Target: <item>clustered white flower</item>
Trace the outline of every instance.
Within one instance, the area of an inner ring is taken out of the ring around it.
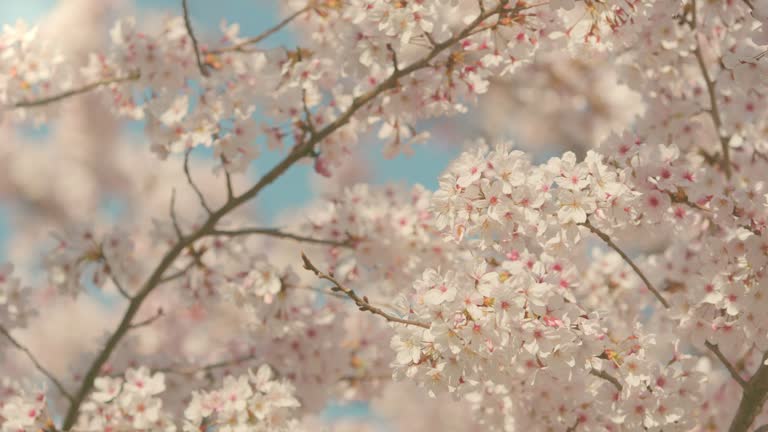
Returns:
[[[229,375],[225,378],[221,389],[208,392],[195,392],[184,414],[185,418],[183,431],[194,432],[199,431],[201,426],[208,427],[214,426],[218,430],[225,432],[258,431],[275,431],[279,432],[296,430],[297,424],[290,416],[293,410],[301,405],[293,395],[294,389],[289,382],[273,380],[271,368],[267,365],[262,365],[256,373],[248,372],[248,376],[233,377]]]
[[[742,384],[757,370],[766,374],[768,342],[768,171],[767,118],[768,1],[556,0],[546,3],[493,0],[290,0],[285,7],[300,24],[299,47],[263,50],[239,35],[239,26],[222,24],[222,39],[196,48],[183,17],[171,17],[154,30],[132,18],[120,19],[110,30],[108,48],[79,65],[62,58],[22,22],[0,33],[0,103],[11,120],[42,120],[54,114],[45,99],[82,88],[102,96],[117,117],[144,120],[152,152],[163,159],[199,146],[212,147],[217,173],[242,174],[263,151],[287,151],[286,159],[253,189],[256,194],[296,160],[311,157],[317,174],[331,177],[370,131],[383,143],[385,157],[393,157],[428,139],[421,121],[465,112],[502,77],[519,73],[523,84],[545,55],[611,57],[617,80],[639,94],[645,111],[622,130],[596,140],[582,158],[570,151],[541,163],[509,144],[490,146],[480,140],[448,166],[435,193],[422,188],[352,186],[317,203],[286,229],[261,231],[304,242],[335,284],[331,291],[302,278],[306,273],[248,235],[234,234],[245,218],[213,212],[155,222],[152,233],[116,229],[102,234],[91,225],[67,229],[44,260],[50,284],[61,294],[77,297],[88,285],[117,287],[134,313],[154,283],[170,294],[175,319],[156,324],[169,333],[161,355],[146,356],[137,338],[123,340],[102,365],[75,416],[75,430],[289,431],[299,429],[298,415],[319,411],[329,399],[375,395],[382,375],[417,383],[431,396],[449,395],[472,409],[475,422],[486,430],[651,431],[727,430],[741,399],[764,387]],[[170,376],[201,376],[175,367],[185,359],[185,324],[204,322],[216,313],[237,322],[237,331],[225,326],[227,352],[249,352],[245,360],[194,369],[206,379],[171,381]],[[3,431],[52,428],[50,394],[3,381],[0,414]],[[4,264],[0,269],[0,322],[5,338],[19,346],[8,331],[23,327],[32,312],[28,291]],[[83,363],[65,384],[79,386],[92,358]],[[178,253],[152,273],[149,266],[165,250]],[[229,189],[226,211],[239,207],[242,196]],[[124,334],[154,321],[120,323]],[[653,245],[646,257],[623,245]],[[756,425],[768,419],[758,408],[748,420]],[[344,301],[354,289],[359,312]],[[170,367],[148,368],[149,360],[170,362]],[[246,362],[263,364],[254,374]]]

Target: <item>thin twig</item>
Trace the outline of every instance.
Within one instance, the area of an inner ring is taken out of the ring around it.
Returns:
[[[243,228],[245,229],[233,230],[214,230],[211,235],[231,237],[250,235],[263,235],[286,239],[289,239],[301,242],[343,247],[353,247],[353,242],[349,240],[343,241],[320,239],[293,234],[284,232],[276,228]]]
[[[740,375],[738,372],[730,362],[719,349],[718,345],[712,343],[708,341],[705,341],[705,347],[712,351],[715,355],[726,368],[729,372],[731,376],[742,388],[746,387],[747,383]]]
[[[193,149],[188,149],[185,153],[183,167],[184,172],[188,182],[190,186],[194,191],[198,197],[202,207],[204,208],[209,215],[213,213],[210,207],[209,207],[203,194],[192,178],[191,173],[189,167],[189,157]]]
[[[182,240],[184,237],[179,225],[175,210],[176,194],[175,188],[173,188],[172,191],[170,203],[170,215],[174,229],[176,233],[179,240]]]
[[[164,316],[164,311],[162,308],[158,308],[156,314],[151,317],[139,322],[131,324],[129,327],[132,329],[135,329],[150,325],[154,322],[160,318]]]
[[[223,154],[221,158],[222,162],[225,178],[227,194],[227,199],[231,201],[234,197],[234,191],[231,176],[226,167],[226,160]]]
[[[35,107],[44,105],[62,100],[72,96],[83,94],[104,86],[119,83],[138,80],[140,77],[140,72],[134,72],[126,76],[105,79],[90,83],[78,88],[64,91],[60,93],[47,97],[34,100],[30,100],[17,102],[11,106],[3,109],[26,108]]]
[[[609,236],[594,226],[588,220],[581,225],[587,228],[596,235],[623,258],[626,263],[630,265],[630,266],[645,284],[648,289],[652,292],[665,308],[670,308],[670,304],[668,302],[656,288],[651,283],[641,270],[625,252],[615,244]]]
[[[113,283],[119,292],[125,299],[130,300],[132,298],[130,294],[125,290],[115,274],[110,270],[110,278],[113,282]]]
[[[759,367],[749,380],[743,390],[742,396],[735,414],[728,429],[729,432],[747,432],[752,424],[760,413],[768,397],[768,367],[765,363],[768,358],[768,351],[763,356]]]
[[[16,340],[4,326],[0,325],[0,332],[19,350],[25,353],[25,354],[39,371],[51,380],[61,394],[72,403],[74,397],[68,392],[57,378],[53,374],[40,364],[40,363],[29,349]]]
[[[198,44],[197,38],[196,38],[192,27],[191,20],[188,8],[187,0],[182,0],[183,16],[187,32],[191,40],[196,60],[196,62],[202,76],[207,77],[210,75],[206,64],[202,60]]]
[[[174,273],[168,276],[164,277],[159,280],[158,285],[160,285],[171,281],[177,279],[181,277],[189,271],[196,263],[193,259],[185,267]]]
[[[302,251],[302,258],[304,268],[313,272],[318,278],[327,280],[335,285],[330,289],[335,292],[342,292],[354,301],[360,311],[367,311],[383,317],[388,321],[403,324],[421,327],[427,329],[432,328],[429,323],[413,320],[403,319],[387,313],[381,309],[370,304],[366,296],[361,297],[353,290],[343,285],[330,275],[322,272],[315,266],[311,262],[307,256]]]
[[[696,44],[694,51],[694,55],[696,59],[707,89],[710,105],[709,113],[717,136],[719,140],[723,157],[720,162],[727,179],[731,179],[732,171],[730,159],[730,146],[729,148],[730,137],[722,136],[722,122],[716,96],[716,81],[711,78],[703,56],[697,30],[697,8],[696,1],[692,0],[691,5],[692,17],[688,25],[694,32],[694,37]]]
[[[297,11],[273,27],[256,36],[248,38],[236,44],[226,47],[209,51],[213,54],[219,54],[229,52],[246,52],[245,48],[251,45],[257,44],[280,30],[292,21],[301,15],[311,10],[312,9],[309,5]]]
[[[184,375],[193,375],[202,372],[209,372],[214,370],[238,365],[245,362],[253,360],[258,357],[254,354],[249,354],[243,356],[224,360],[200,366],[188,366],[180,368],[176,366],[171,366],[163,368],[155,369],[155,371],[164,373]]]

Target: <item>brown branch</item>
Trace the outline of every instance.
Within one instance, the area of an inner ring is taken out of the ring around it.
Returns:
[[[225,176],[225,180],[227,195],[227,199],[230,200],[234,198],[234,191],[231,176],[229,172],[227,171],[226,167],[223,167],[224,174]],[[222,164],[225,165],[226,161],[226,160],[223,155],[222,158]]]
[[[138,80],[140,77],[140,72],[134,72],[126,76],[105,79],[90,83],[78,88],[64,91],[55,95],[39,99],[16,102],[16,103],[4,109],[27,108],[40,106],[55,102],[74,96],[86,93],[104,86],[119,83]]]
[[[210,51],[213,54],[219,54],[229,52],[248,52],[245,48],[250,45],[254,45],[264,40],[273,34],[279,31],[299,16],[313,9],[308,5],[289,16],[273,27],[256,36],[248,38],[240,42],[230,46]]]
[[[311,262],[307,256],[302,251],[302,258],[304,268],[313,272],[318,278],[327,280],[335,285],[330,289],[335,292],[341,292],[353,300],[360,310],[369,312],[373,314],[381,316],[390,322],[421,327],[427,329],[432,328],[429,323],[413,320],[403,319],[387,313],[381,309],[370,304],[366,296],[361,297],[353,290],[343,285],[332,276],[322,272],[315,266]]]
[[[301,242],[318,244],[342,247],[352,247],[353,242],[349,240],[341,241],[320,239],[293,234],[284,232],[276,228],[243,228],[245,229],[233,230],[215,230],[209,235],[232,237],[250,235],[265,235],[285,239],[289,239]]]
[[[0,325],[0,331],[11,343],[16,348],[24,353],[34,365],[36,369],[52,381],[54,385],[63,396],[71,402],[73,401],[73,396],[67,391],[59,380],[49,371],[43,366],[40,363],[29,349],[16,340],[4,326]]]
[[[64,418],[62,430],[70,430],[77,420],[81,405],[91,390],[95,379],[117,346],[129,329],[132,320],[139,310],[143,302],[161,283],[168,280],[165,273],[186,248],[198,240],[214,232],[216,224],[224,217],[234,210],[255,197],[266,187],[272,183],[298,161],[312,154],[316,145],[349,122],[353,115],[381,94],[397,85],[398,80],[418,70],[429,67],[431,61],[441,53],[466,37],[469,33],[486,19],[503,11],[516,14],[520,8],[506,9],[509,0],[502,0],[499,5],[492,10],[477,17],[460,32],[445,41],[438,44],[425,56],[399,71],[395,72],[377,86],[365,93],[354,98],[351,105],[338,117],[320,130],[308,140],[297,144],[287,156],[265,174],[260,180],[244,193],[229,200],[211,215],[197,230],[182,238],[169,249],[146,281],[130,302],[119,324],[107,341],[104,347],[91,364],[73,401],[70,405]]]
[[[187,0],[182,0],[182,4],[183,16],[187,32],[191,40],[195,56],[196,62],[202,76],[207,77],[210,75],[206,64],[202,61],[199,48],[198,42],[193,30],[187,2]]]
[[[606,243],[609,247],[619,254],[623,259],[635,272],[639,276],[646,286],[655,296],[666,309],[670,308],[670,304],[668,302],[656,288],[651,283],[641,270],[625,252],[615,244],[609,236],[594,226],[587,220],[586,222],[580,225],[584,226]]]
[[[763,357],[759,368],[746,384],[736,413],[729,427],[729,432],[747,432],[749,428],[760,413],[768,397],[768,365],[764,364],[768,356],[768,352]]]
[[[622,391],[623,387],[621,383],[614,377],[608,373],[603,370],[591,369],[589,373],[594,376],[598,377],[605,380],[609,382],[616,387],[618,391]]]
[[[745,381],[734,367],[730,362],[720,350],[718,345],[712,343],[708,341],[705,341],[705,347],[712,351],[715,355],[726,368],[729,372],[732,378],[743,388],[747,387],[747,382]]]
[[[224,360],[200,366],[188,366],[180,368],[173,366],[157,369],[154,371],[165,373],[183,375],[193,375],[200,372],[209,372],[214,370],[238,365],[245,362],[253,360],[258,357],[254,354],[249,354],[242,356]]]
[[[191,173],[189,167],[189,157],[193,149],[188,149],[185,153],[183,167],[184,172],[188,182],[190,186],[194,191],[198,197],[202,207],[205,209],[208,214],[211,214],[212,212],[211,208],[209,207],[203,194],[192,178]]]
[[[164,311],[162,308],[158,308],[156,314],[144,320],[130,325],[130,329],[135,329],[150,325],[154,322],[160,318],[164,316]]]
[[[170,217],[176,234],[179,241],[183,240],[184,236],[180,228],[176,214],[175,207],[176,198],[175,187],[172,191],[169,208]]]
[[[185,267],[174,273],[159,280],[159,284],[163,284],[179,278],[188,272],[196,263],[193,259]]]

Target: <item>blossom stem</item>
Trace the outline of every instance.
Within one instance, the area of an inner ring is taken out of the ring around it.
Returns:
[[[304,268],[313,272],[318,278],[327,280],[334,284],[331,290],[337,292],[341,292],[353,300],[360,310],[369,312],[373,314],[381,316],[390,322],[421,327],[427,329],[432,328],[429,323],[414,320],[410,320],[397,317],[386,312],[381,309],[370,304],[366,296],[360,297],[354,290],[343,285],[332,276],[321,271],[312,263],[306,255],[302,252],[302,257]]]

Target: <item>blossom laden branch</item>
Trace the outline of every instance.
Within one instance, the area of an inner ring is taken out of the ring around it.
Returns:
[[[345,286],[335,279],[332,275],[324,273],[317,268],[302,251],[303,268],[313,272],[318,278],[328,280],[335,286],[330,289],[334,292],[340,292],[352,299],[361,311],[366,311],[381,316],[391,322],[420,327],[427,329],[431,328],[431,324],[419,321],[400,318],[390,314],[377,307],[371,305],[366,296],[361,297],[353,290]]]
[[[210,214],[205,222],[189,235],[181,237],[165,254],[137,293],[130,302],[120,322],[87,370],[80,387],[68,409],[63,422],[63,430],[70,430],[77,420],[81,405],[90,392],[101,369],[130,328],[131,323],[146,298],[161,284],[168,281],[170,277],[180,277],[178,273],[170,276],[165,274],[184,250],[200,239],[211,234],[220,220],[237,208],[252,199],[281,176],[298,161],[312,154],[315,146],[350,121],[354,114],[380,95],[388,90],[396,87],[398,80],[414,72],[430,66],[430,62],[441,53],[465,38],[485,20],[504,11],[510,14],[517,14],[519,7],[508,9],[509,0],[502,0],[497,7],[477,17],[462,30],[449,39],[436,44],[427,55],[394,73],[371,90],[354,98],[351,104],[341,115],[321,129],[309,139],[294,146],[288,155],[263,175],[257,183],[241,194],[228,199],[219,209]]]
[[[10,333],[4,326],[0,325],[0,331],[11,343],[14,347],[21,351],[26,355],[36,368],[40,372],[48,378],[62,395],[71,402],[73,401],[73,396],[67,391],[63,385],[55,376],[55,375],[48,370],[41,364],[30,350],[13,337]]]

